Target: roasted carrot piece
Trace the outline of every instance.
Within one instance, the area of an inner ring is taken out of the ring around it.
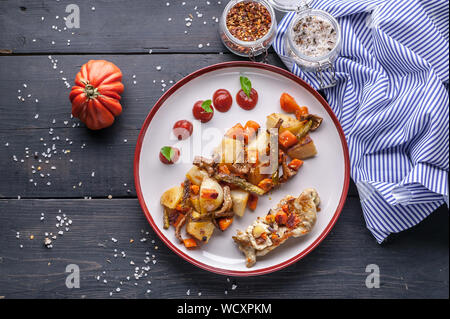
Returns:
[[[197,247],[197,243],[195,239],[191,238],[186,238],[188,239],[184,239],[183,242],[186,248],[193,248]]]
[[[286,224],[288,219],[287,214],[283,211],[278,211],[275,216],[275,220],[277,224],[281,225],[285,225]]]
[[[227,165],[225,164],[220,164],[218,167],[219,172],[222,173],[229,175],[230,173],[230,171]]]
[[[301,108],[299,106],[293,97],[287,93],[282,93],[281,97],[280,98],[280,105],[283,111],[287,112],[288,113],[294,113]]]
[[[266,192],[273,188],[273,183],[272,179],[266,178],[267,179],[263,179],[258,185],[258,187],[262,189]]]
[[[298,143],[298,140],[296,136],[288,130],[286,130],[279,135],[279,141],[280,145],[286,149]]]
[[[275,220],[275,215],[271,214],[267,214],[265,218],[266,222],[270,224],[274,222]]]
[[[176,211],[183,213],[189,210],[189,208],[180,204],[177,204],[175,210],[176,208]]]
[[[219,195],[215,189],[202,189],[202,192],[201,197],[207,199],[216,199],[218,196]]]
[[[255,136],[260,126],[257,122],[251,120],[247,122],[244,127],[244,141],[247,145],[248,144],[250,139]]]
[[[219,219],[218,218],[218,223],[220,230],[224,231],[225,230],[231,225],[233,221],[233,217],[224,217]]]
[[[247,129],[247,128],[251,128],[255,131],[257,131],[260,127],[260,126],[257,122],[250,120],[248,121],[246,122],[248,123],[246,123],[244,128]]]
[[[293,159],[288,165],[288,167],[292,169],[297,171],[303,164],[303,161],[298,159]]]
[[[308,115],[309,113],[309,111],[307,107],[306,106],[302,106],[300,107],[299,108],[299,109],[295,111],[295,115],[298,120],[299,120],[304,116]]]
[[[249,196],[249,198],[247,204],[249,209],[253,211],[256,210],[257,205],[259,197],[256,195],[251,193]]]
[[[227,137],[240,140],[244,140],[245,135],[245,131],[243,126],[239,123],[237,123],[237,124],[228,130],[225,135]]]
[[[180,214],[182,213],[178,214],[178,215],[173,225],[175,226],[173,227],[177,227],[178,225],[184,217],[184,214]]]
[[[194,195],[197,195],[199,192],[200,187],[197,185],[193,185],[195,184],[191,185],[191,190]]]

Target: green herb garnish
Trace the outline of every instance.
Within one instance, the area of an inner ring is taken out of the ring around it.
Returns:
[[[214,111],[212,109],[211,106],[212,101],[209,99],[210,100],[205,100],[202,104],[201,106],[205,112],[210,113]]]
[[[244,76],[240,76],[240,79],[241,87],[245,94],[250,98],[250,95],[252,87],[251,82],[248,78]]]
[[[169,162],[172,161],[173,157],[175,153],[174,149],[172,147],[168,146],[163,146],[160,151],[161,153]]]

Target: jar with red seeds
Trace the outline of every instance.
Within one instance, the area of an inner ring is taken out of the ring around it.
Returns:
[[[220,36],[225,46],[232,52],[238,55],[253,58],[267,52],[267,50],[272,44],[276,34],[277,24],[274,9],[264,0],[232,0],[227,4],[222,15],[219,27]]]

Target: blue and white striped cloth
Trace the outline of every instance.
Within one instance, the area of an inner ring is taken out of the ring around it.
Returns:
[[[336,17],[342,27],[343,41],[342,51],[335,64],[337,85],[324,90],[330,105],[342,125],[350,150],[351,176],[358,188],[367,227],[381,244],[390,234],[400,232],[417,224],[446,202],[448,207],[449,133],[449,98],[448,93],[449,71],[449,9],[447,1],[433,0],[315,0],[310,3],[310,7],[324,10]],[[288,13],[280,23],[277,36],[273,46],[287,67],[318,90],[319,82],[313,73],[302,72],[285,54],[284,43],[285,30],[294,17],[294,13]],[[325,76],[326,85],[332,78]]]

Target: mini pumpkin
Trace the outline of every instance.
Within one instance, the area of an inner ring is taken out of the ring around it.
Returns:
[[[114,64],[105,60],[91,60],[84,64],[75,79],[75,86],[72,87],[69,97],[72,103],[72,115],[78,118],[90,129],[97,130],[111,126],[114,122],[116,116],[120,115],[122,111],[122,107],[120,103],[121,95],[124,89],[122,82],[122,71]]]

